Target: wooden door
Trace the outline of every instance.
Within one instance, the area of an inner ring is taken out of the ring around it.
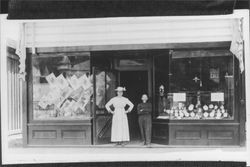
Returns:
[[[106,144],[110,143],[111,135],[112,114],[108,113],[106,109],[105,110],[105,105],[111,98],[115,96],[114,91],[115,88],[117,84],[116,82],[117,80],[117,73],[114,71],[104,69],[95,67],[94,66],[92,70],[93,74],[93,86],[94,90],[93,97],[93,144],[95,145],[102,144]]]

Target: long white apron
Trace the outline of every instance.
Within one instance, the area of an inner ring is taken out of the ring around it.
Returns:
[[[105,106],[107,110],[111,110],[110,107],[112,104],[114,108],[114,113],[112,118],[111,137],[111,141],[114,142],[124,141],[128,141],[130,140],[129,131],[128,120],[127,115],[125,112],[125,106],[128,105],[130,105],[129,106],[128,110],[131,111],[134,105],[126,98],[124,97],[115,97],[111,99]]]
[[[130,139],[129,133],[129,129],[127,115],[125,112],[124,106],[123,108],[115,108],[112,120],[111,138],[112,143],[113,142],[122,141],[129,141]]]

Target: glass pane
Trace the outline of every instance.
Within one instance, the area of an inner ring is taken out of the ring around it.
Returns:
[[[96,72],[96,107],[96,112],[97,114],[101,114],[105,113],[105,105],[110,98],[114,96],[113,94],[114,90],[115,77],[113,73],[112,72],[100,71],[98,72]]]
[[[106,74],[105,71],[102,71],[96,74],[96,106],[99,108],[104,108],[105,106],[105,100],[106,102],[105,97],[106,91],[105,87],[106,83],[105,79],[106,75],[105,77]]]
[[[89,56],[68,56],[63,54],[60,56],[45,56],[41,57],[37,56],[32,58],[33,91],[33,120],[61,120],[84,119],[89,119],[91,115],[90,110],[90,98],[93,93],[92,81],[90,75],[90,63]]]
[[[166,116],[164,110],[169,104],[169,102],[167,98],[167,94],[169,91],[169,75],[170,75],[169,71],[170,67],[169,62],[169,57],[167,53],[166,55],[160,56],[156,56],[154,57],[155,75],[155,101],[156,117],[161,116]]]
[[[221,56],[217,57],[208,57],[182,58],[172,59],[171,66],[170,90],[167,94],[162,100],[165,104],[164,109],[164,113],[160,114],[160,118],[161,117],[165,116],[171,119],[233,119],[234,101],[234,60],[233,56]]]
[[[146,59],[120,59],[118,65],[118,67],[142,67],[147,65]]]
[[[112,98],[115,96],[116,96],[116,94],[114,90],[116,89],[116,73],[114,72],[107,72],[107,81],[106,90],[107,94],[106,94],[107,96],[106,103]]]

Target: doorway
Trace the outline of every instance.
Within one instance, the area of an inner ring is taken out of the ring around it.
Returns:
[[[141,104],[141,98],[142,94],[148,93],[148,71],[120,71],[120,85],[126,87],[126,91],[124,92],[124,96],[128,98],[134,105],[134,106],[133,110],[129,113],[128,114],[128,119],[130,136],[130,140],[133,141],[140,141],[141,137],[140,138],[140,133],[138,121],[137,108],[137,106],[140,102]]]

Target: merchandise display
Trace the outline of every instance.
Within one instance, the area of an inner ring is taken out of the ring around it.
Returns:
[[[194,51],[190,55],[183,51],[181,52],[186,54],[180,56],[177,52],[173,54],[170,60],[165,60],[165,63],[169,62],[169,67],[165,66],[160,60],[156,59],[155,61],[158,72],[155,73],[155,91],[157,92],[155,96],[156,102],[156,108],[158,112],[157,119],[184,120],[230,120],[234,119],[235,106],[234,89],[233,85],[235,84],[234,73],[233,66],[234,68],[234,60],[233,56],[225,56],[223,55],[210,57],[205,55],[201,56]],[[165,89],[160,89],[161,87],[165,87]]]
[[[188,110],[186,107],[178,108],[180,107],[173,107],[170,109],[165,109],[164,111],[168,114],[170,119],[228,119],[231,117],[228,113],[227,110],[223,109],[221,109],[225,107],[222,105],[219,107],[221,108],[214,109],[218,106],[216,104],[215,107],[210,109],[203,109],[207,107],[207,105],[204,105],[203,108],[192,108],[194,107],[191,107],[195,105],[191,104],[188,106]],[[181,104],[183,103],[178,103]]]
[[[90,98],[93,93],[93,88],[89,77],[84,74],[79,78],[74,75],[71,77],[64,78],[62,74],[55,78],[53,83],[49,81],[50,76],[56,76],[52,73],[46,77],[49,84],[45,83],[37,85],[33,87],[35,94],[39,94],[41,98],[34,98],[34,119],[81,119],[90,117]]]
[[[51,57],[39,58],[33,59],[33,120],[61,120],[84,119],[90,119],[91,115],[90,108],[91,110],[90,102],[91,97],[93,94],[93,90],[92,77],[89,73],[90,67],[88,58],[81,56],[63,56],[59,57]],[[78,65],[84,63],[86,66],[79,68]]]
[[[201,102],[201,99],[209,99],[201,97],[204,95],[206,97],[208,93],[203,94],[199,92],[198,91],[195,97],[193,92],[191,93],[187,93],[187,99],[185,102],[181,101],[174,101],[173,98],[173,93],[168,94],[168,99],[170,104],[169,107],[164,108],[163,112],[162,113],[159,118],[161,118],[164,116],[169,118],[170,119],[231,119],[232,117],[231,112],[225,106],[225,105],[224,101],[205,101]],[[197,101],[192,103],[191,104],[192,101]]]

